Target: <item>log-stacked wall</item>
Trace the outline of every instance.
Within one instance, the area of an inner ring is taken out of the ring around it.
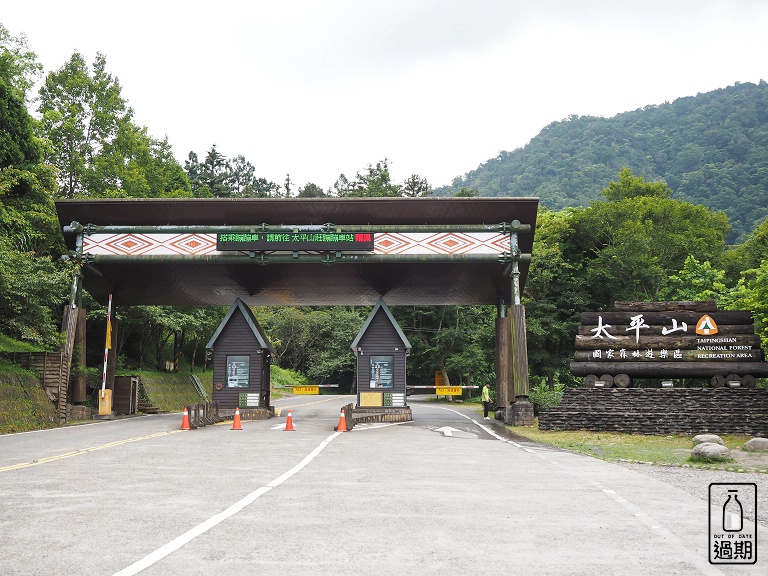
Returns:
[[[718,311],[715,302],[661,302],[653,303],[615,302],[615,311],[582,313],[579,331],[575,338],[575,353],[570,372],[577,376],[588,376],[588,386],[602,375],[660,379],[709,378],[718,377],[712,382],[721,385],[732,376],[737,376],[745,386],[754,386],[754,377],[768,377],[768,363],[764,362],[759,337],[755,334],[751,312],[745,311]],[[717,333],[709,335],[696,334],[696,325],[706,313],[717,323]],[[641,316],[640,327],[632,326],[632,318]]]

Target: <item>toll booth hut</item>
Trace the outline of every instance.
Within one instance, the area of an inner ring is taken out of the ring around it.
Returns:
[[[406,359],[410,352],[411,346],[383,299],[379,299],[354,340],[351,347],[357,358],[357,405],[354,410],[353,418],[357,421],[392,421],[411,420],[410,408],[406,404]]]
[[[237,407],[254,411],[272,411],[271,405],[270,364],[275,351],[250,309],[241,299],[237,298],[220,324],[207,345],[207,349],[213,350],[213,401],[219,402],[219,409],[233,410]]]

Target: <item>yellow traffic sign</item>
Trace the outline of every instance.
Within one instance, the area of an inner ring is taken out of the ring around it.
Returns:
[[[436,387],[436,395],[449,395],[453,396],[458,395],[459,397],[462,393],[462,386],[449,386],[447,387]]]
[[[319,395],[319,386],[293,386],[293,394],[298,395]]]

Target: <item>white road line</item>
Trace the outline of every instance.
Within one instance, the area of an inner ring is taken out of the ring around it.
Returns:
[[[237,513],[260,497],[281,484],[303,469],[333,440],[341,433],[336,431],[318,445],[314,450],[295,466],[266,485],[259,488],[246,496],[223,511],[181,535],[140,560],[118,572],[113,576],[127,576],[134,575],[153,565],[191,541]]]
[[[406,423],[404,422],[394,422],[392,423],[369,423],[357,424],[352,428],[351,432],[369,430],[388,427],[401,425]]]
[[[656,523],[657,521],[647,513],[641,512],[639,507],[618,495],[616,491],[604,487],[593,481],[589,483],[610,497],[617,503],[634,516],[637,520],[648,528],[658,537],[667,542],[668,546],[677,548],[680,553],[681,559],[693,565],[699,570],[701,574],[708,576],[724,576],[724,573],[688,547],[680,540],[678,536],[666,528]]]
[[[669,545],[677,548],[686,561],[695,566],[705,576],[724,576],[723,572],[700,557],[686,546],[677,536],[667,529],[655,523],[656,521],[649,515],[640,511],[638,507],[622,497],[614,490],[606,488],[593,481],[591,484],[608,496],[629,512],[656,535],[669,543]],[[437,408],[449,411],[459,415],[469,420],[499,440],[512,445],[560,467],[575,475],[580,476],[564,465],[545,457],[543,454],[500,436],[488,427],[480,423],[471,417],[449,408],[437,406],[428,406],[432,408]]]
[[[469,420],[495,438],[502,442],[510,444],[529,453],[536,453],[536,451],[501,436],[494,431],[489,427],[482,424],[470,416],[468,416],[456,410],[444,407],[436,406],[428,406],[431,408],[435,408],[449,411]]]

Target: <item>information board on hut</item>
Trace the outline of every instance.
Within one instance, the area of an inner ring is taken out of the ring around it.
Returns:
[[[574,361],[570,368],[574,375],[585,375],[590,372],[618,375],[633,372],[635,376],[661,378],[714,376],[720,373],[762,373],[767,366],[762,362],[763,358],[759,336],[755,334],[751,311],[719,311],[714,301],[701,302],[616,302],[613,311],[582,313],[579,332],[576,336]]]

